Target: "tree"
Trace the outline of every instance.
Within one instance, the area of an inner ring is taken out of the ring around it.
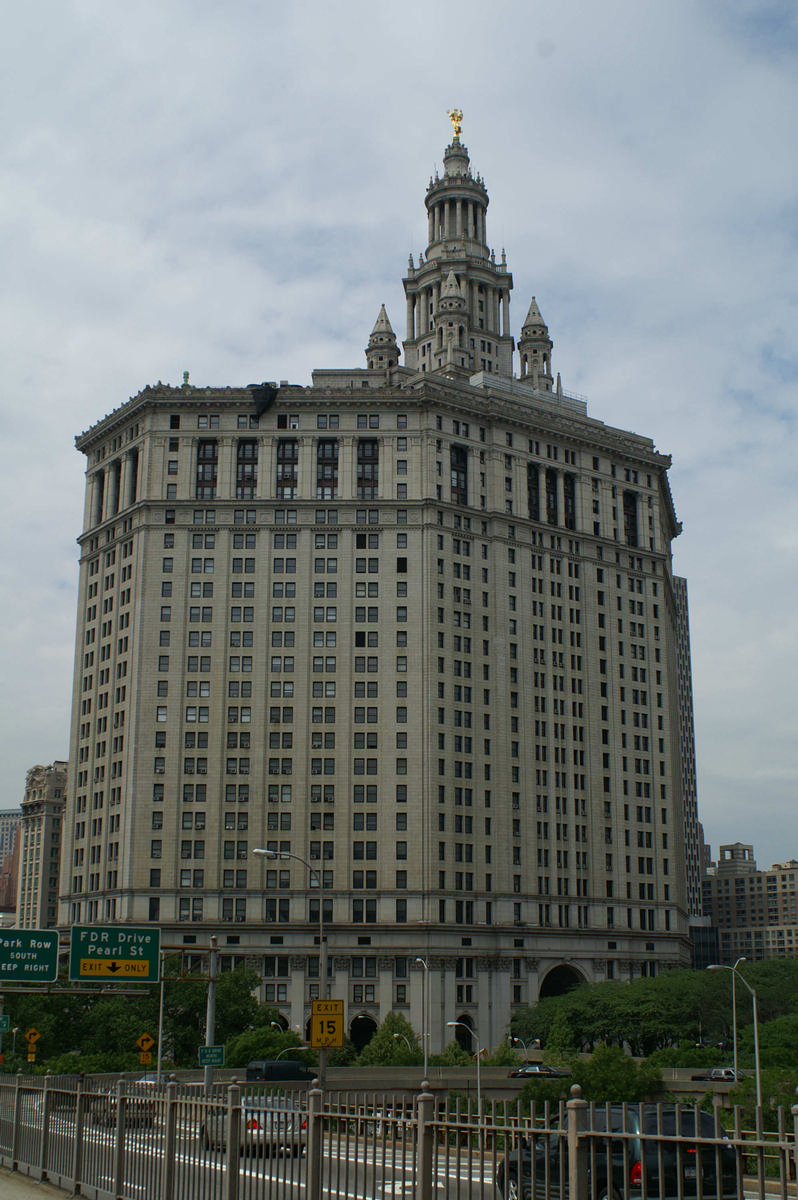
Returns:
[[[262,1025],[244,1031],[234,1037],[226,1044],[225,1057],[226,1065],[231,1068],[246,1067],[249,1062],[260,1059],[267,1060],[275,1060],[279,1055],[302,1062],[309,1066],[316,1065],[316,1054],[306,1049],[296,1033],[290,1030],[282,1032],[268,1026]]]
[[[470,1065],[474,1060],[460,1045],[455,1038],[444,1049],[442,1053],[431,1055],[429,1061],[431,1065],[450,1066],[455,1066]]]
[[[401,1014],[389,1012],[380,1027],[356,1059],[356,1065],[366,1066],[377,1065],[417,1065],[423,1063],[423,1052],[420,1046],[418,1037],[410,1024]]]
[[[636,1102],[652,1098],[662,1091],[662,1077],[660,1071],[645,1062],[639,1063],[617,1047],[598,1047],[589,1059],[576,1061],[573,1066],[573,1076],[571,1082],[581,1085],[584,1100],[597,1102]]]

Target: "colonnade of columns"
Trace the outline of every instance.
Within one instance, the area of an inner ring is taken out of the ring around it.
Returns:
[[[509,311],[510,297],[509,288],[483,284],[483,292],[478,292],[478,283],[474,280],[468,280],[466,297],[470,332],[497,338],[508,337],[510,333],[510,320]],[[437,311],[440,300],[441,282],[437,281],[407,295],[407,340],[412,341],[429,335],[432,331],[433,316]],[[478,305],[481,298],[484,303],[484,310],[480,314]],[[478,324],[483,319],[483,328]]]
[[[428,214],[428,237],[429,243],[450,238],[470,238],[484,245],[486,241],[486,213],[483,205],[477,201],[460,198],[447,198],[430,207]]]
[[[136,449],[127,452],[96,470],[89,478],[86,496],[86,523],[92,526],[114,517],[117,513],[133,504],[137,497],[138,489],[139,455]]]

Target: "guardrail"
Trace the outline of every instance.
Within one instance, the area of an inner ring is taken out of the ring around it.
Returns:
[[[589,1106],[574,1087],[570,1101],[521,1107],[515,1100],[486,1104],[480,1113],[473,1098],[435,1095],[429,1090],[394,1092],[337,1090],[293,1092],[232,1084],[211,1088],[173,1081],[158,1086],[68,1078],[0,1076],[0,1164],[92,1200],[338,1200],[402,1195],[419,1200],[543,1200],[553,1193],[579,1200],[630,1197],[640,1200],[733,1200],[795,1197],[797,1109],[777,1111],[775,1130],[743,1130],[739,1109],[725,1130],[721,1122],[729,1114],[676,1104]]]

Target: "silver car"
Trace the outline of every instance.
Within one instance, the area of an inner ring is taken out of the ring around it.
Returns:
[[[307,1134],[307,1121],[306,1114],[296,1109],[290,1100],[284,1097],[264,1095],[246,1098],[242,1105],[239,1127],[239,1148],[241,1153],[251,1152],[288,1153],[298,1156],[306,1148]],[[208,1111],[200,1127],[200,1142],[205,1149],[227,1148],[228,1111],[226,1106],[215,1106]]]

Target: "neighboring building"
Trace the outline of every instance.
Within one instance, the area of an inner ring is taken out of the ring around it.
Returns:
[[[679,727],[679,742],[681,753],[681,791],[684,815],[686,860],[685,865],[688,894],[688,909],[691,920],[702,917],[701,868],[701,849],[703,834],[698,817],[697,780],[688,599],[687,580],[674,576],[673,581],[676,618],[676,644]]]
[[[21,809],[16,809],[0,811],[0,863],[13,854],[16,844],[17,836],[22,817]]]
[[[717,934],[718,961],[729,965],[742,955],[751,962],[766,958],[798,955],[798,894],[796,890],[798,875],[798,861],[792,860],[773,865],[769,870],[758,870],[751,845],[737,843],[721,846],[718,863],[711,867],[703,881],[704,914]]]
[[[369,338],[364,369],[314,371],[312,386],[148,387],[76,439],[87,465],[70,755],[73,760],[59,923],[159,923],[167,944],[202,947],[217,934],[224,968],[243,961],[262,971],[264,998],[301,1026],[319,989],[316,936],[323,891],[333,996],[346,998],[348,1032],[360,1041],[392,1010],[403,1012],[420,1031],[426,978],[433,1050],[450,1040],[452,1020],[477,1028],[483,1046],[499,1042],[514,1008],[577,982],[651,974],[689,962],[685,829],[694,836],[693,796],[683,796],[684,643],[686,593],[672,576],[671,541],[679,533],[666,474],[671,461],[646,438],[602,424],[552,374],[552,339],[534,299],[521,329],[517,379],[509,320],[510,272],[486,241],[487,192],[456,134],[426,195],[430,245],[404,279],[408,310],[404,365],[384,307]],[[300,857],[273,863],[252,856],[256,846]]]
[[[54,928],[56,924],[68,763],[57,761],[48,766],[37,765],[27,772],[25,796],[22,803],[22,818],[20,835],[16,927],[34,929]]]
[[[12,920],[11,914],[15,913],[17,883],[18,845],[18,832],[22,817],[21,810],[17,808],[0,812],[0,914],[6,914],[0,921],[4,925]]]

